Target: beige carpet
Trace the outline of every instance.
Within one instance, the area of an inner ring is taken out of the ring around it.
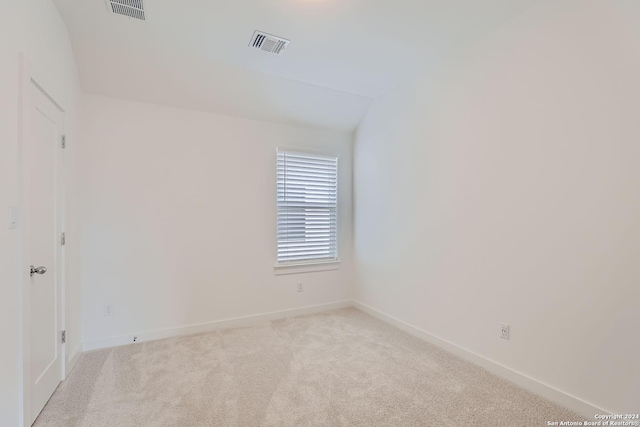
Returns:
[[[192,336],[168,339],[85,353],[67,380],[61,384],[35,423],[37,427],[56,426],[118,427],[123,426],[510,426],[546,426],[549,420],[581,420],[579,416],[551,403],[353,308],[270,322],[250,327],[238,328]]]

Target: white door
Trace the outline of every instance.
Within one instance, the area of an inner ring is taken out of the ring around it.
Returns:
[[[62,379],[61,309],[60,244],[61,219],[59,202],[61,194],[59,175],[61,142],[63,126],[63,113],[39,88],[32,84],[30,88],[31,96],[27,135],[24,147],[25,182],[26,186],[24,205],[26,210],[26,242],[25,263],[30,271],[28,282],[28,311],[26,325],[28,376],[30,392],[30,425],[37,417]],[[33,265],[35,272],[28,266]]]

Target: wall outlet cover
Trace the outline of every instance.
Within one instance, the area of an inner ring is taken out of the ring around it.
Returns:
[[[505,323],[500,323],[500,336],[502,339],[509,340],[510,338],[510,325]]]
[[[110,304],[105,304],[103,308],[103,313],[104,317],[112,317],[114,314],[114,306]]]

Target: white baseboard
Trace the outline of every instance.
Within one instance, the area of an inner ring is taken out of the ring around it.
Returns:
[[[461,358],[484,368],[492,373],[562,406],[573,411],[589,420],[593,419],[594,414],[611,414],[611,412],[558,389],[471,351],[433,335],[423,330],[357,301],[344,301],[248,316],[174,328],[106,338],[88,341],[83,343],[82,350],[87,351],[129,344],[133,344],[133,335],[137,337],[136,343],[179,336],[189,335],[223,329],[249,325],[262,322],[339,309],[352,306],[379,319],[399,328],[415,336],[439,347]],[[82,352],[78,346],[67,366],[67,373],[70,373]]]
[[[483,368],[517,385],[575,412],[589,420],[593,420],[594,414],[611,414],[612,412],[598,407],[579,398],[498,363],[487,358],[429,333],[394,317],[381,312],[369,306],[354,300],[352,305],[364,312],[401,329],[421,339],[439,347],[459,357]]]
[[[82,343],[81,343],[76,346],[76,347],[71,354],[71,357],[67,359],[67,361],[65,369],[65,376],[68,377],[68,376],[71,372],[79,359],[82,353]]]
[[[137,337],[135,343],[180,336],[190,335],[222,329],[249,325],[262,322],[315,313],[334,310],[352,306],[352,301],[343,301],[319,305],[309,306],[293,309],[222,320],[199,324],[167,329],[136,333],[122,336],[110,337],[83,342],[83,351],[87,351],[118,346],[134,343],[133,336]]]

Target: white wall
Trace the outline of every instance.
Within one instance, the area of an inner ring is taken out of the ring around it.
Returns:
[[[88,95],[83,103],[81,119],[84,170],[83,175],[83,338],[85,342],[175,328],[225,319],[351,299],[352,282],[351,241],[351,134],[297,127]],[[275,166],[277,146],[310,148],[340,155],[339,233],[340,257],[343,261],[341,270],[275,277]],[[104,304],[114,305],[114,317],[103,317]],[[296,292],[296,282],[304,282],[304,293]]]
[[[560,1],[543,3],[478,43],[473,50],[375,102],[358,131],[354,148],[354,244],[358,282],[356,300],[494,361],[614,413],[637,412],[640,407],[640,354],[638,305],[640,301],[640,166],[640,21],[640,3],[628,1]],[[498,339],[498,322],[511,323],[511,341]]]
[[[0,250],[0,292],[0,334],[2,341],[0,348],[0,426],[16,426],[20,423],[19,400],[19,301],[20,293],[18,255],[18,232],[7,228],[7,206],[18,204],[18,193],[19,65],[19,52],[23,53],[45,88],[67,110],[66,119],[68,139],[71,147],[75,146],[75,103],[78,86],[75,65],[66,28],[53,3],[48,0],[4,0],[0,17]],[[76,241],[67,248],[68,273],[67,278],[67,326],[70,350],[78,350],[80,342],[79,308],[80,298],[80,285],[78,281],[78,271],[72,267],[78,264],[78,246]],[[66,208],[70,237],[77,236],[74,190],[71,184],[74,168],[74,148],[70,148],[65,155],[69,168],[67,172],[67,193]],[[69,357],[73,356],[69,350]]]

